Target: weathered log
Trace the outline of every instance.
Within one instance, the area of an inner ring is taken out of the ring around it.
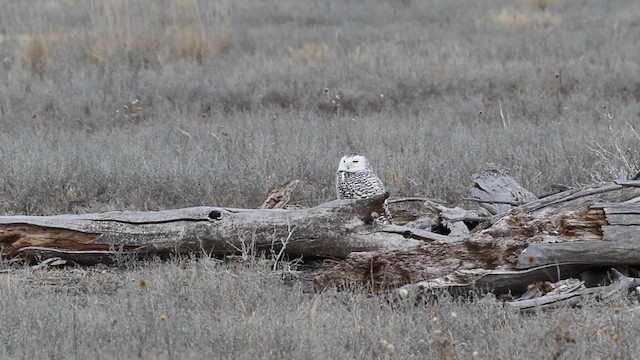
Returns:
[[[389,201],[390,204],[395,204],[409,202],[420,205],[418,210],[415,205],[413,210],[406,210],[406,213],[398,209],[393,209],[393,215],[394,223],[400,223],[412,228],[427,229],[434,231],[438,230],[451,236],[456,236],[469,233],[469,229],[464,222],[467,221],[474,223],[490,219],[486,216],[481,216],[477,211],[473,210],[469,211],[458,207],[452,208],[447,207],[431,199],[412,197],[414,198],[400,198]],[[410,212],[411,216],[407,216]]]
[[[107,250],[101,251],[97,250],[93,251],[86,250],[80,251],[33,246],[31,246],[20,249],[19,254],[20,256],[30,262],[39,264],[46,263],[52,259],[59,259],[65,262],[71,262],[84,265],[94,265],[101,264],[112,265],[122,260],[131,259],[135,259],[146,255],[141,254],[112,250]],[[158,256],[166,254],[157,253]]]
[[[498,164],[486,164],[486,168],[482,171],[472,175],[472,185],[469,190],[470,200],[478,202],[479,206],[487,210],[490,214],[494,215],[506,212],[510,210],[515,206],[528,203],[537,199],[536,196],[524,188],[516,181],[508,175],[507,169]]]
[[[494,215],[489,223],[494,224],[506,215],[519,212],[526,213],[532,213],[547,209],[552,213],[556,214],[562,212],[575,210],[598,203],[614,203],[631,202],[640,196],[639,188],[629,185],[629,186],[616,183],[606,183],[589,185],[579,188],[574,188],[527,203],[500,214]]]
[[[574,306],[583,301],[583,298],[587,295],[599,294],[601,298],[609,298],[622,292],[640,285],[640,279],[625,276],[615,269],[611,269],[611,274],[613,282],[611,285],[577,289],[559,294],[550,294],[530,299],[507,302],[508,305],[515,307],[522,311],[530,311],[536,309],[543,309],[554,308],[560,306]]]
[[[608,203],[604,204],[600,203],[596,204],[577,212],[568,212],[561,214],[559,230],[563,235],[576,234],[579,241],[570,242],[540,243],[531,244],[519,257],[517,268],[521,269],[548,264],[568,262],[591,264],[595,266],[640,265],[640,205],[633,203],[624,202],[619,204]],[[558,240],[570,239],[570,236],[558,237]]]
[[[282,184],[274,184],[269,190],[266,198],[260,206],[259,209],[280,209],[285,208],[288,204],[290,200],[292,194],[295,189],[300,182],[300,180],[292,180]]]
[[[412,294],[417,297],[421,296],[434,290],[444,289],[454,294],[463,295],[474,291],[485,292],[491,292],[498,296],[504,295],[517,296],[524,293],[532,284],[543,282],[556,282],[565,278],[577,277],[591,267],[589,265],[573,264],[560,264],[543,266],[525,270],[486,270],[482,269],[468,270],[457,270],[443,277],[405,285],[397,289],[397,293],[401,294],[403,289],[407,290],[407,294]]]
[[[97,262],[102,262],[105,254],[127,254],[152,255],[172,253],[202,253],[216,255],[269,252],[295,257],[324,257],[343,258],[353,251],[388,251],[417,245],[419,240],[429,236],[429,232],[423,231],[416,235],[409,229],[401,227],[390,228],[373,224],[371,213],[383,211],[383,203],[388,194],[383,194],[369,199],[353,200],[337,200],[312,208],[296,210],[255,210],[211,207],[200,207],[154,212],[111,212],[95,214],[44,216],[0,216],[0,244],[3,256],[16,256],[36,253],[47,254],[42,248],[53,249],[56,257],[83,259],[90,263],[92,258]],[[71,255],[65,257],[62,253],[66,251]]]
[[[620,240],[633,241],[640,246],[640,226],[635,225],[631,226],[619,225],[602,225],[602,240],[609,241],[615,241]]]
[[[623,211],[627,215],[640,214],[640,205],[634,210],[631,205],[640,195],[640,188],[623,186],[618,184],[600,184],[574,189],[526,204],[495,217],[491,227],[480,232],[458,237],[452,237],[445,243],[437,241],[424,244],[419,247],[390,252],[354,253],[315,280],[315,289],[320,292],[327,286],[354,283],[366,284],[377,290],[399,287],[412,282],[425,281],[446,277],[461,269],[472,270],[504,270],[527,269],[543,265],[568,264],[597,268],[603,266],[640,265],[640,242],[629,241],[614,245],[608,244],[616,239],[604,238],[612,241],[602,241],[604,234],[616,236],[623,232],[609,228],[609,219],[630,224],[631,220],[618,217]],[[616,207],[616,201],[624,202],[624,207]],[[640,236],[634,236],[629,239],[636,239]],[[590,207],[592,203],[600,206]]]
[[[622,239],[614,241],[577,241],[554,243],[538,243],[532,244],[519,256],[516,269],[527,269],[533,267],[550,264],[571,262],[575,263],[588,264],[594,266],[610,266],[633,265],[640,265],[640,243],[635,239]]]
[[[419,226],[419,228],[427,230],[432,230],[432,225],[436,225],[438,214],[433,209],[426,205],[430,200],[424,198],[411,197],[407,198],[387,199],[389,205],[388,209],[392,216],[393,224],[398,225],[407,225],[417,220],[423,225],[430,224],[429,226]]]
[[[446,242],[440,241],[425,243],[419,246],[394,251],[376,252],[365,252],[353,253],[333,268],[318,276],[314,280],[314,287],[317,292],[322,292],[327,286],[341,286],[351,284],[365,284],[375,291],[386,290],[415,282],[443,277],[460,270],[487,269],[496,269],[507,264],[514,268],[518,255],[528,246],[526,242],[513,239],[495,239],[489,236],[474,236]]]

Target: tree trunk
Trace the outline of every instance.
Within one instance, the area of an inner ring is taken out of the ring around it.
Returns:
[[[447,242],[435,241],[416,247],[394,251],[354,253],[331,269],[315,278],[314,287],[316,291],[322,291],[328,286],[341,286],[345,284],[363,284],[375,291],[387,290],[422,281],[432,284],[447,283],[451,286],[482,285],[460,276],[460,271],[515,271],[511,276],[519,276],[517,270],[562,264],[564,269],[556,280],[561,280],[568,276],[574,276],[577,270],[583,271],[601,268],[605,266],[640,265],[640,235],[634,232],[636,226],[640,227],[640,205],[635,205],[640,196],[640,188],[628,182],[624,184],[614,183],[588,186],[580,189],[573,189],[522,205],[492,219],[492,226],[479,232],[457,237],[450,237]],[[524,292],[526,288],[509,288],[513,293]],[[523,286],[517,282],[513,286]]]
[[[263,251],[274,255],[294,257],[320,257],[343,258],[353,251],[384,251],[400,249],[417,245],[419,240],[438,235],[425,231],[415,231],[401,227],[384,227],[372,223],[371,212],[381,212],[383,203],[388,193],[368,199],[358,200],[337,200],[312,208],[297,210],[255,210],[211,207],[200,207],[154,212],[111,212],[95,214],[44,216],[0,216],[0,244],[4,256],[17,256],[54,254],[71,259],[80,259],[85,263],[104,262],[112,254],[164,255],[170,253],[202,253],[215,255],[236,254],[256,255]]]

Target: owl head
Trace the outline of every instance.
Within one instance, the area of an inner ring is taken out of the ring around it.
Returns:
[[[355,153],[354,153],[343,156],[340,161],[338,171],[355,172],[370,170],[370,167],[368,159],[362,155]]]

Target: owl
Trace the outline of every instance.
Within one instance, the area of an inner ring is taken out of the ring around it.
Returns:
[[[366,198],[385,193],[385,188],[381,180],[373,171],[368,160],[365,156],[355,153],[344,155],[341,159],[336,174],[336,191],[338,199],[359,199]],[[385,199],[384,208],[386,213],[380,217],[379,222],[390,223],[391,218],[387,208],[387,203]]]

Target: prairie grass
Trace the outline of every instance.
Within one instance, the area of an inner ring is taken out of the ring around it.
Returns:
[[[640,11],[635,5],[589,7],[567,2],[476,2],[473,6],[436,2],[385,2],[301,4],[284,0],[271,5],[251,1],[211,3],[187,0],[163,4],[114,0],[102,2],[41,1],[42,6],[31,8],[10,1],[1,15],[3,71],[0,87],[0,158],[2,195],[0,212],[37,214],[129,208],[150,209],[208,204],[254,208],[271,184],[297,178],[304,180],[294,200],[303,205],[314,205],[333,198],[332,173],[341,154],[351,151],[365,152],[394,195],[424,195],[457,204],[466,192],[470,175],[486,162],[499,162],[512,169],[512,174],[539,195],[554,183],[574,184],[611,179],[622,163],[608,152],[617,151],[611,139],[638,125],[640,89],[631,75],[638,72],[638,49],[628,14]],[[627,162],[633,164],[638,156],[632,153]]]
[[[170,358],[275,359],[287,358],[386,359],[480,359],[583,358],[596,359],[629,358],[640,349],[633,336],[639,329],[637,304],[621,297],[606,302],[586,301],[582,307],[523,315],[488,296],[479,296],[471,303],[440,294],[436,299],[415,304],[382,297],[372,297],[357,289],[340,293],[331,291],[318,295],[305,294],[296,286],[284,286],[279,273],[260,263],[252,265],[224,264],[216,260],[203,258],[132,264],[125,269],[106,268],[46,270],[15,269],[13,273],[0,275],[0,299],[4,305],[0,310],[4,330],[0,335],[0,352],[3,358]]]
[[[273,183],[301,179],[292,201],[309,207],[334,198],[333,173],[342,154],[358,150],[369,158],[393,196],[421,195],[461,206],[471,175],[487,162],[503,163],[524,186],[541,195],[553,184],[573,185],[616,179],[620,165],[637,172],[640,116],[638,4],[626,1],[589,2],[541,0],[497,1],[273,1],[36,0],[27,2],[0,0],[0,209],[1,214],[49,214],[133,209],[152,210],[203,205],[257,207]],[[582,308],[522,316],[490,301],[463,302],[444,296],[434,303],[398,307],[356,292],[310,295],[283,285],[278,273],[259,267],[230,267],[208,259],[132,265],[126,270],[104,269],[29,270],[0,275],[1,316],[0,358],[42,357],[43,346],[48,357],[161,358],[471,358],[631,358],[638,345],[630,338],[637,323],[633,302],[621,299],[613,304],[590,302]],[[608,310],[615,305],[623,309],[617,315]]]

